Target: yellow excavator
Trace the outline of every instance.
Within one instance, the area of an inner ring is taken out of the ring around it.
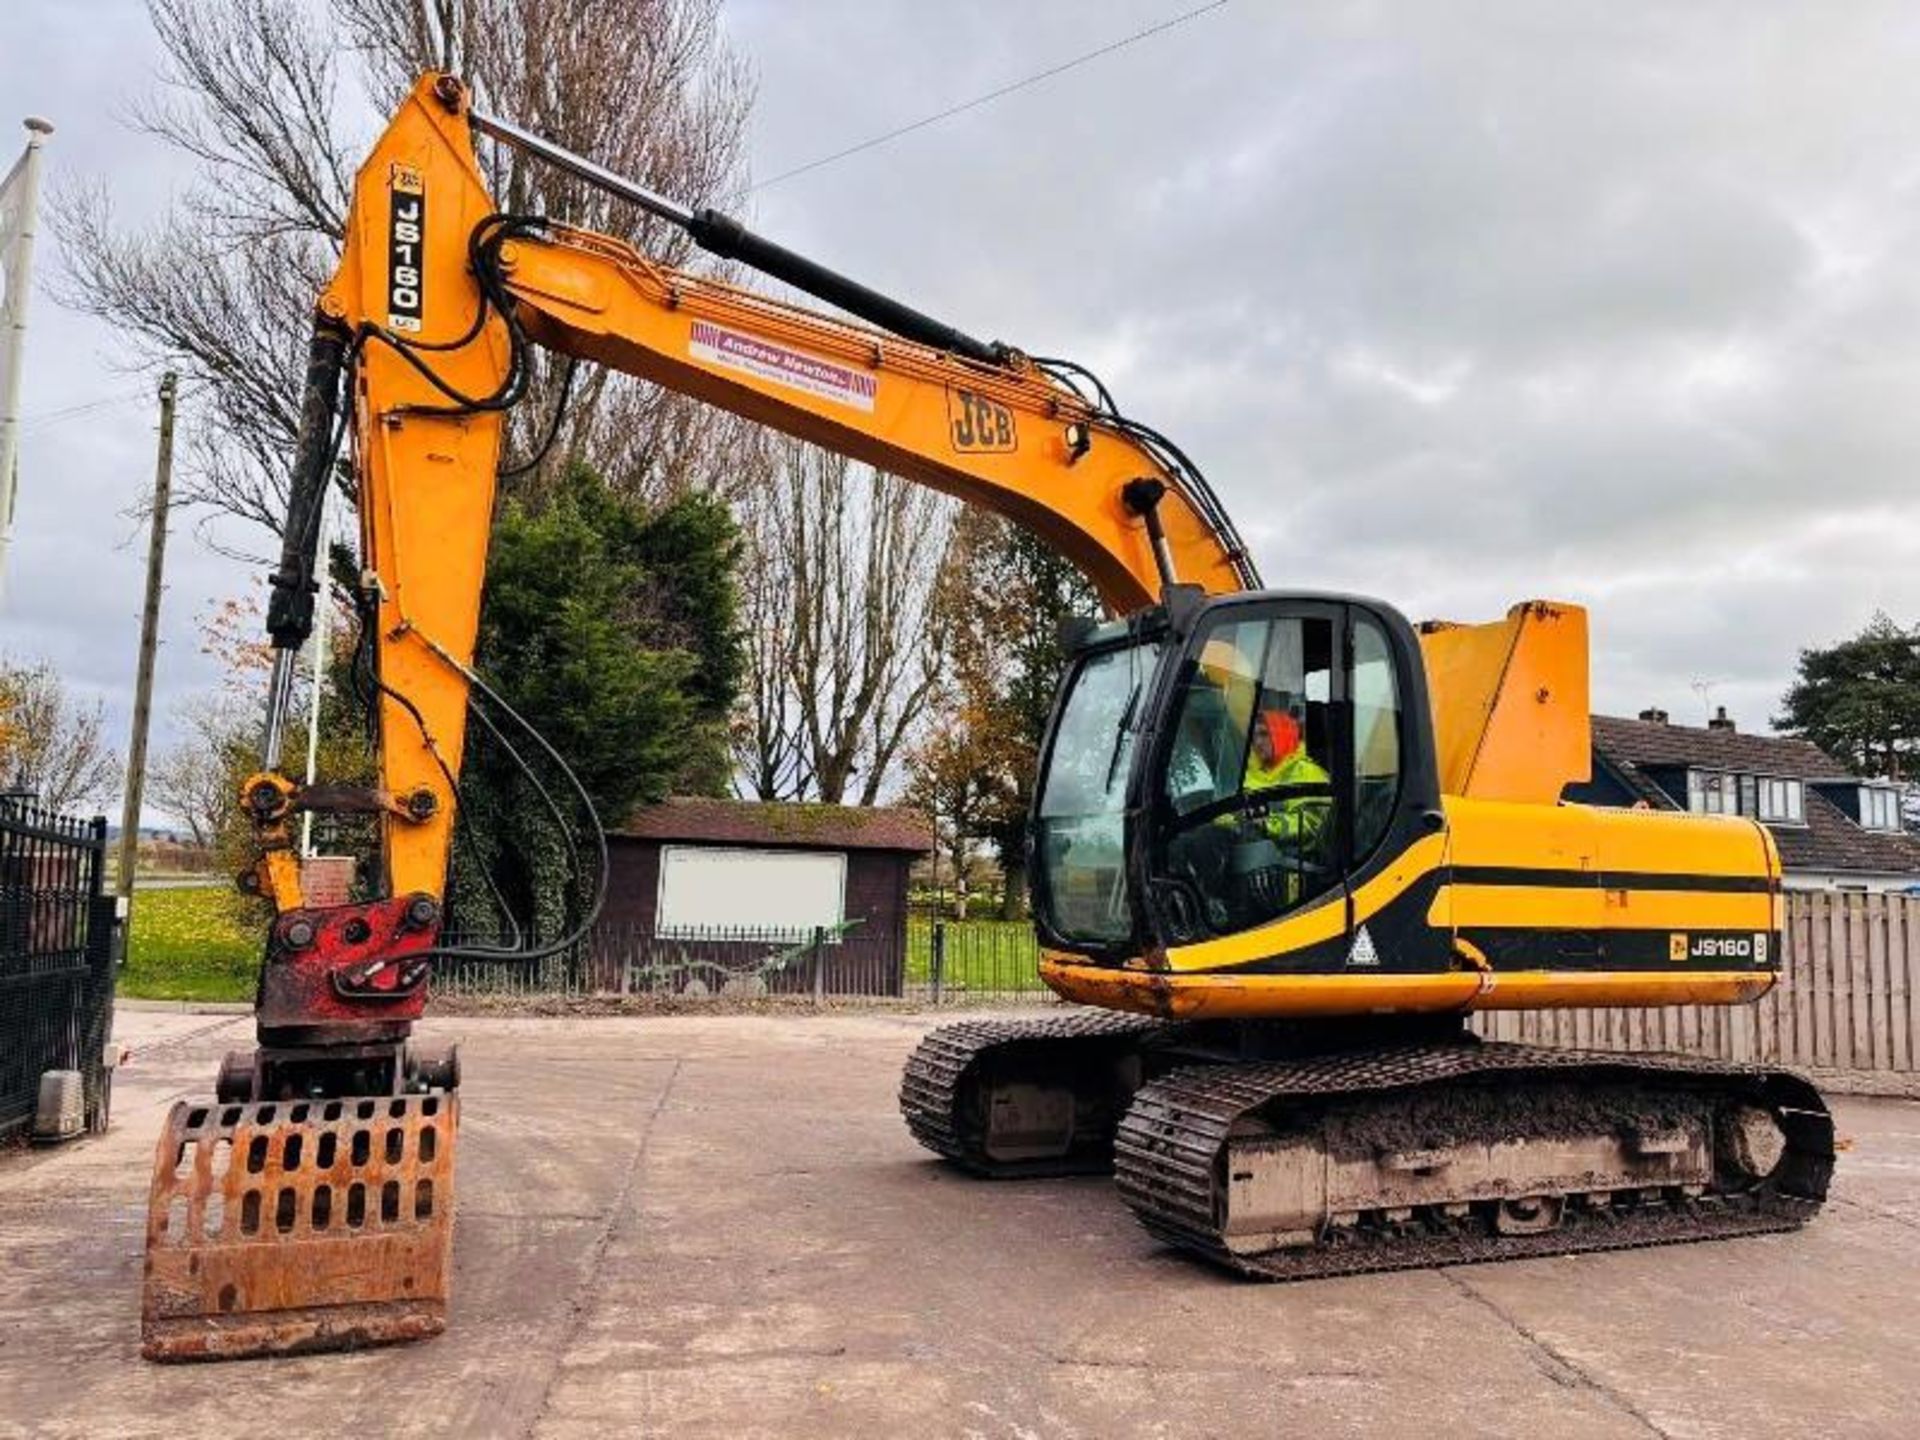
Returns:
[[[1411,625],[1389,605],[1352,595],[1268,590],[1201,472],[1170,439],[1122,413],[1088,370],[971,337],[761,238],[722,214],[686,209],[506,121],[477,113],[456,77],[428,74],[407,96],[358,175],[339,270],[318,299],[287,526],[267,619],[275,650],[263,771],[243,787],[261,858],[241,879],[275,911],[259,981],[256,1049],[227,1057],[211,1098],[174,1107],[157,1148],[147,1231],[143,1351],[163,1361],[341,1348],[428,1336],[445,1327],[460,1097],[458,1056],[409,1044],[438,960],[477,952],[445,930],[445,896],[470,701],[511,752],[543,746],[471,667],[505,417],[524,393],[535,346],[650,380],[1002,514],[1053,544],[1094,582],[1110,617],[1078,625],[1042,756],[1028,843],[1043,980],[1073,1007],[1044,1018],[955,1024],[931,1033],[908,1062],[900,1102],[913,1136],[960,1166],[991,1177],[1107,1169],[1152,1234],[1233,1270],[1278,1279],[1790,1230],[1819,1210],[1834,1164],[1831,1119],[1810,1084],[1781,1070],[1669,1057],[1584,1054],[1476,1041],[1466,1018],[1485,1009],[1743,1003],[1767,991],[1780,966],[1780,868],[1767,831],[1745,820],[1596,809],[1561,800],[1589,767],[1586,620],[1577,606],[1532,601],[1490,625]],[[298,785],[279,770],[293,661],[312,624],[319,515],[345,444],[359,513],[364,673],[379,710],[377,783]],[[659,264],[620,240],[496,208],[474,157],[476,132],[537,157],[683,228],[700,247],[830,304],[830,316]],[[291,834],[303,811],[379,818],[377,899],[311,904]],[[575,944],[578,932],[511,950],[523,957]]]

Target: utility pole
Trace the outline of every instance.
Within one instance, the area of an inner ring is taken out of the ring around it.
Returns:
[[[0,588],[4,582],[14,514],[19,422],[18,411],[28,302],[31,290],[32,256],[36,228],[41,148],[54,126],[40,117],[29,117],[23,122],[28,132],[27,146],[20,160],[0,181]]]
[[[152,510],[145,596],[138,663],[132,733],[126,779],[117,891],[122,900],[130,903],[133,890],[151,711],[153,673],[157,642],[170,495],[177,375],[170,370],[161,377],[159,442]]]

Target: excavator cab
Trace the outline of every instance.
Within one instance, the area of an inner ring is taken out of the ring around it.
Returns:
[[[1391,607],[1358,597],[1265,593],[1210,598],[1184,593],[1125,622],[1080,627],[1046,745],[1029,840],[1037,919],[1049,947],[1107,964],[1242,933],[1326,907],[1337,920],[1328,943],[1299,958],[1303,968],[1348,962],[1348,892],[1441,820],[1419,645],[1412,627]]]

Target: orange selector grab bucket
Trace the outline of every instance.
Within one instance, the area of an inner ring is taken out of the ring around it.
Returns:
[[[452,1092],[392,1096],[220,1104],[180,1103],[172,1109],[159,1142],[149,1202],[143,1309],[143,1355],[161,1361],[208,1360],[355,1348],[425,1338],[445,1329],[451,1249],[457,1098]]]

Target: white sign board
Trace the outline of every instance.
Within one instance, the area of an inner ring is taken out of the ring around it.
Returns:
[[[836,852],[768,851],[667,845],[661,852],[656,933],[664,937],[685,938],[705,930],[757,937],[806,937],[817,927],[831,929],[844,919],[846,855]]]

